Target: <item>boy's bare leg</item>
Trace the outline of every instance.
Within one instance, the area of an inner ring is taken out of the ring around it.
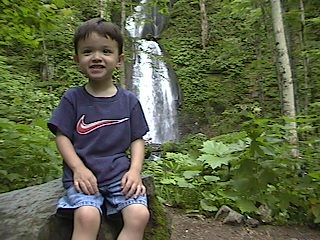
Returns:
[[[120,233],[117,239],[118,240],[142,240],[143,238],[145,228],[149,220],[150,215],[147,207],[143,205],[139,204],[132,204],[122,210],[122,213],[124,224],[123,228]]]
[[[72,236],[72,240],[96,240],[100,226],[100,223],[101,219],[99,210],[95,207],[91,206],[82,206],[75,210],[74,217],[74,228]]]

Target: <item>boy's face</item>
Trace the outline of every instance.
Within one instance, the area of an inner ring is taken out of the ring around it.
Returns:
[[[78,53],[75,57],[75,61],[78,63],[81,70],[91,80],[112,80],[112,72],[116,67],[120,67],[123,61],[123,54],[119,55],[118,44],[115,40],[102,36],[95,32],[93,32],[85,39],[79,41],[78,46]]]

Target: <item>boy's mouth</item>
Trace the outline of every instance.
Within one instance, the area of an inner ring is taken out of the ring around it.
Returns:
[[[95,69],[99,69],[106,68],[102,65],[92,65],[88,68]]]

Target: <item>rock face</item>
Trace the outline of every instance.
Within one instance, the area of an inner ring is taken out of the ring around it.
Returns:
[[[60,215],[56,213],[56,207],[57,199],[64,194],[60,178],[44,184],[6,193],[0,194],[0,239],[5,240],[69,240],[71,235],[73,226],[72,213]],[[170,220],[163,207],[157,199],[155,195],[153,181],[152,177],[146,177],[143,181],[147,188],[147,192],[151,217],[145,233],[145,240],[169,240],[171,235],[170,226]],[[122,226],[122,219],[120,214],[111,219],[103,219],[99,235],[98,240],[115,240]]]
[[[227,206],[225,205],[223,205],[216,214],[215,216],[215,220],[223,220],[221,221],[225,224],[234,225],[239,225],[244,224],[249,227],[253,228],[258,227],[260,223],[259,220],[246,216],[248,217],[246,217]]]
[[[215,219],[216,220],[220,219],[222,218],[224,224],[237,225],[244,223],[245,217],[239,213],[230,208],[230,207],[223,205],[216,214]]]

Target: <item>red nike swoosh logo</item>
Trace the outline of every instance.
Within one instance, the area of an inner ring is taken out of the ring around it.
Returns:
[[[116,124],[121,123],[128,120],[130,118],[125,118],[118,120],[102,120],[90,123],[88,123],[88,124],[84,122],[85,115],[82,115],[77,124],[76,129],[78,133],[82,135],[87,134],[97,129],[105,126],[112,125]]]

